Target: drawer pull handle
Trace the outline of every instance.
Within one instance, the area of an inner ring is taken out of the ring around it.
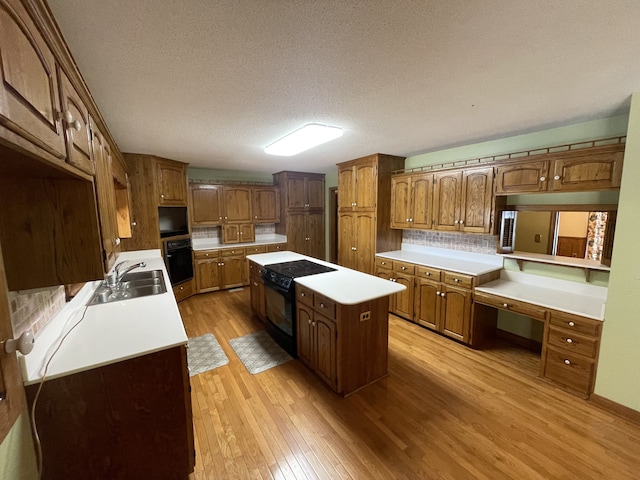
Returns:
[[[406,270],[407,268],[403,266],[401,268],[402,270]]]
[[[320,303],[320,307],[322,308],[326,308],[324,304],[325,303]]]
[[[384,262],[381,262],[381,265],[386,265],[386,262],[382,261]]]
[[[565,366],[566,365],[571,365],[571,361],[568,359],[564,359]]]
[[[305,297],[305,293],[303,292],[301,292],[301,297]]]
[[[576,324],[572,321],[569,321],[568,324],[570,327],[574,327],[575,325]]]
[[[571,338],[567,338],[566,341],[566,342],[570,344],[574,342],[573,341]]]
[[[431,276],[431,273],[429,272],[425,272],[425,276]]]
[[[508,308],[509,307],[508,303],[503,303],[503,307]]]
[[[456,278],[455,277],[454,282],[459,283],[460,281],[460,280]]]

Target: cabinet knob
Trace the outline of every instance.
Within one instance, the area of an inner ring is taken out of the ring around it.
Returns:
[[[413,218],[409,218],[409,222],[413,222]]]
[[[570,344],[574,342],[573,341],[571,338],[567,338],[566,341],[569,345]]]
[[[259,217],[256,215],[255,214],[254,219],[257,219]]]
[[[300,295],[302,296],[300,297],[304,297],[307,295],[303,292],[302,291]]]
[[[569,321],[568,324],[570,327],[574,327],[575,325],[576,324],[572,321]]]
[[[407,218],[406,217],[405,222],[409,222],[409,218]]]
[[[446,296],[444,292],[440,293],[440,296],[444,298]]]
[[[441,292],[439,291],[437,291],[436,294],[438,296],[440,296]]]
[[[183,290],[185,288],[182,286],[180,286],[180,290]]]
[[[160,197],[163,198],[164,198],[164,194],[161,194]]]
[[[503,307],[506,308],[508,308],[509,304],[508,306],[508,303],[503,303]]]
[[[406,270],[407,268],[404,266],[401,267],[402,270]]]
[[[546,177],[545,176],[541,176],[539,180],[542,182],[546,181]]]
[[[207,257],[210,255],[207,253],[204,255]]]
[[[320,303],[320,307],[322,308],[326,308],[324,304],[325,303]]]
[[[64,113],[64,120],[67,124],[71,124],[74,122],[74,118],[73,115],[70,110],[66,110]]]
[[[316,326],[316,322],[314,321],[311,323],[312,327],[315,327]]]
[[[431,276],[431,273],[429,272],[425,272],[425,276]]]
[[[571,365],[571,361],[568,359],[564,359],[564,364],[567,365]]]
[[[311,325],[312,321],[311,323],[311,319],[308,319],[308,324]]]
[[[259,285],[255,282],[253,282],[253,285],[257,287]]]
[[[454,224],[458,224],[459,222],[460,221],[456,220],[455,219]]]
[[[226,264],[223,262],[219,265],[223,266]]]
[[[460,220],[459,223],[460,224],[464,224],[464,220]]]
[[[79,120],[75,120],[75,121],[72,126],[75,130],[79,132],[81,130],[82,126],[82,125]]]
[[[562,178],[558,175],[556,175],[555,177],[554,175],[554,180],[559,180]]]
[[[395,282],[398,280],[394,278],[393,278],[389,280],[393,281],[391,282]]]
[[[457,278],[454,278],[454,282],[458,283],[461,281]]]

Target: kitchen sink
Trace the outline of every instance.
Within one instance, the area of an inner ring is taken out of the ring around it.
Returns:
[[[117,287],[111,287],[104,281],[100,283],[88,305],[92,305],[108,303],[130,299],[143,297],[165,293],[167,290],[162,270],[151,270],[153,271],[135,272],[129,273],[123,276],[120,283]]]

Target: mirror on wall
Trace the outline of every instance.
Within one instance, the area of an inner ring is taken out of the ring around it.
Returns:
[[[562,206],[518,206],[513,209],[502,212],[499,253],[507,253],[522,252],[584,259],[610,266],[611,252],[616,215],[616,205],[564,205]]]

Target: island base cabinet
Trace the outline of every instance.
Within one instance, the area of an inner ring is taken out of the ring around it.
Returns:
[[[187,479],[195,464],[195,455],[189,377],[186,361],[186,346],[181,346],[59,378],[45,381],[36,405],[35,419],[42,445],[43,465],[43,479],[120,478]],[[30,408],[38,388],[37,384],[25,388]]]
[[[305,287],[296,285],[297,336],[297,349],[300,360],[311,369],[330,387],[338,393],[347,396],[386,376],[388,372],[388,316],[389,300],[388,296],[353,305],[336,304],[329,299]]]

